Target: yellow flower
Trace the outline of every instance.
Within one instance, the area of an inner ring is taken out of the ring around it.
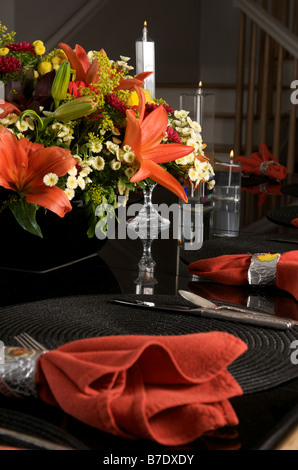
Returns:
[[[128,105],[131,106],[138,106],[139,102],[138,96],[136,91],[133,91],[130,95],[129,99],[128,100]],[[143,91],[145,96],[145,99],[146,103],[154,103],[154,101],[151,97],[151,92],[148,90],[144,89]]]
[[[0,48],[0,56],[4,56],[8,54],[9,53],[9,49],[6,47],[2,48]]]
[[[36,55],[40,56],[44,54],[46,50],[44,46],[43,45],[39,45],[34,47],[34,52],[35,50]]]
[[[53,70],[51,69],[53,68],[51,63],[46,61],[42,61],[38,66],[38,70],[41,75],[43,75]]]
[[[44,45],[43,41],[39,40],[37,40],[32,43],[34,47],[39,46],[43,46]]]

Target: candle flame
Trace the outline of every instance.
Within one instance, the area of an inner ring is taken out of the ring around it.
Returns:
[[[198,85],[200,89],[202,86],[202,81],[200,81]]]
[[[147,27],[147,21],[144,21],[144,27]]]
[[[234,151],[232,150],[231,149],[230,156],[231,161],[233,161],[234,157]]]

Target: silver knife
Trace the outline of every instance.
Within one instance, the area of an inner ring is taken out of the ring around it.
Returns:
[[[187,313],[201,317],[205,317],[236,322],[240,323],[251,324],[256,326],[267,327],[286,330],[289,329],[295,325],[294,321],[287,319],[282,319],[265,314],[245,313],[238,311],[225,309],[205,308],[206,307],[198,308],[194,308],[182,306],[156,304],[153,302],[139,300],[133,301],[129,301],[114,299],[112,302],[128,306],[162,310],[174,313]]]
[[[205,308],[210,308],[216,310],[227,310],[240,312],[244,314],[257,315],[257,316],[289,322],[293,325],[297,325],[297,321],[293,320],[294,319],[276,317],[264,312],[257,311],[249,308],[239,306],[227,305],[217,305],[210,301],[198,295],[188,291],[179,290],[179,294],[185,299],[191,302],[195,305]]]
[[[224,304],[225,305],[217,305],[210,301],[198,295],[188,291],[182,290],[178,290],[179,294],[185,299],[191,302],[195,305],[202,307],[213,308],[218,310],[221,309],[228,310],[239,311],[243,313],[253,313],[258,315],[262,315],[268,317],[270,314],[257,310],[253,310],[252,308],[247,307]],[[297,321],[290,319],[286,319],[291,321],[298,325]]]

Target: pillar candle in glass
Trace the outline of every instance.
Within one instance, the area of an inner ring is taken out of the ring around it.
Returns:
[[[136,74],[144,72],[152,72],[154,73],[145,80],[145,89],[149,90],[152,98],[155,98],[155,44],[153,40],[149,38],[147,26],[147,22],[145,21],[142,33],[142,37],[136,41]]]
[[[195,118],[196,122],[200,124],[201,127],[204,127],[202,126],[203,120],[203,94],[202,83],[200,80],[199,84],[198,89],[196,93],[196,111]]]
[[[234,153],[235,152],[231,151],[230,156],[230,162],[222,162],[218,161],[214,163],[213,167],[215,172],[215,185],[213,193],[213,198],[218,199],[240,201],[241,189],[241,165],[234,162]]]

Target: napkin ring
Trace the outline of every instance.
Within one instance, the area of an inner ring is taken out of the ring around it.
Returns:
[[[252,255],[250,266],[248,270],[248,281],[250,285],[276,285],[276,275],[277,265],[281,256],[281,254],[260,253]]]
[[[34,351],[26,349],[13,347],[4,347],[3,361],[0,364],[0,393],[1,393],[9,397],[19,398],[33,396],[37,399],[37,395],[35,383],[35,379],[36,363],[43,352],[39,351]]]
[[[267,160],[269,161],[265,161],[260,164],[260,168],[259,169],[262,175],[267,176],[267,170],[268,166],[273,165],[280,165],[279,163],[272,160]]]

